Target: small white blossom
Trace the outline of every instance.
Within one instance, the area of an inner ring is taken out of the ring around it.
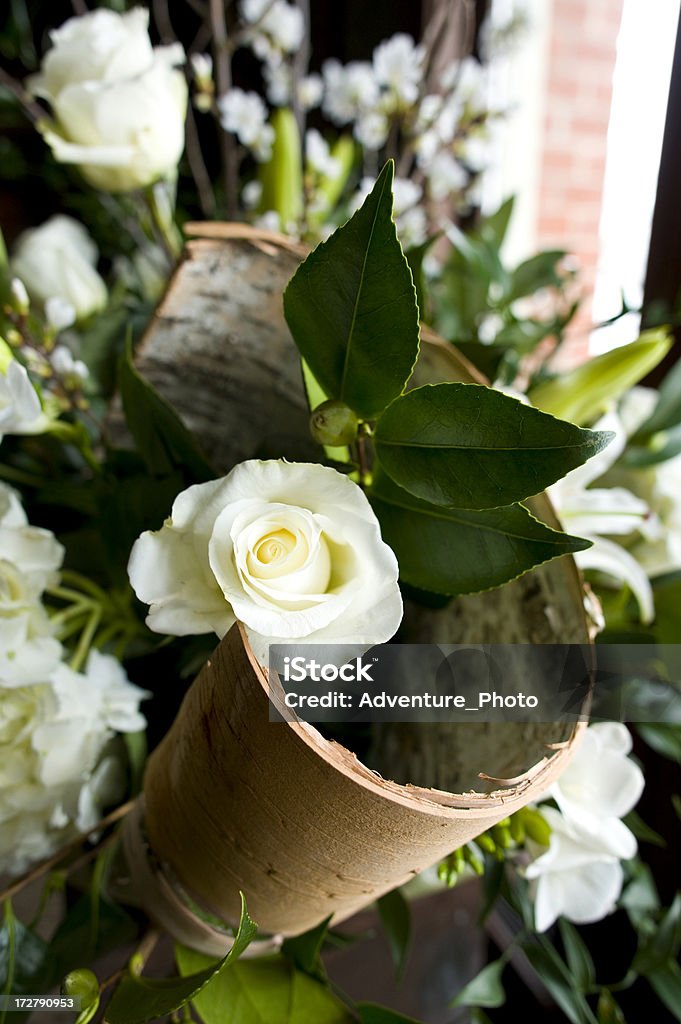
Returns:
[[[274,130],[267,122],[267,108],[261,97],[254,91],[246,92],[238,88],[232,88],[218,100],[221,124],[224,129],[236,135],[241,143],[251,149],[257,159],[263,161],[269,159],[274,138]]]
[[[441,74],[440,83],[445,92],[455,92],[458,102],[481,108],[486,105],[485,98],[486,80],[484,66],[472,56],[467,56],[461,60],[453,61]]]
[[[303,110],[311,110],[319,106],[322,100],[324,88],[323,81],[321,75],[313,73],[302,78],[298,84],[297,96],[300,104]]]
[[[73,325],[76,320],[76,310],[69,301],[58,296],[52,296],[45,301],[45,314],[48,325],[57,333]]]
[[[63,345],[58,345],[50,355],[50,360],[55,371],[59,375],[78,383],[81,383],[87,379],[89,375],[88,367],[80,360],[75,359],[70,349]]]
[[[241,195],[242,203],[246,209],[254,209],[259,205],[262,197],[263,189],[262,183],[255,178],[244,185]]]
[[[432,125],[436,120],[442,109],[443,103],[443,99],[440,95],[434,94],[427,94],[420,102],[415,123],[415,130],[417,133],[422,132]]]
[[[427,239],[427,219],[425,211],[421,206],[413,206],[396,218],[396,228],[401,244],[406,250],[422,244]]]
[[[212,81],[213,67],[213,61],[211,55],[204,53],[195,53],[190,56],[190,61],[195,80],[200,84],[208,83]]]
[[[348,123],[361,114],[374,109],[379,99],[379,87],[373,71],[372,65],[367,62],[352,62],[345,66],[333,59],[325,62],[322,68],[324,88],[323,112],[335,123],[341,125]]]
[[[305,149],[306,163],[314,173],[334,180],[340,172],[340,163],[331,156],[328,141],[315,129],[311,129],[306,132],[305,143]]]
[[[13,300],[17,309],[21,313],[27,313],[29,306],[29,298],[28,293],[24,284],[19,278],[13,278],[10,287]]]
[[[262,212],[253,222],[254,226],[266,231],[281,232],[281,219],[279,213],[272,210]]]
[[[246,37],[256,56],[267,63],[278,63],[283,55],[294,53],[302,43],[305,31],[305,22],[301,9],[282,0],[243,0],[241,7],[242,16],[252,27]]]
[[[42,411],[40,400],[25,368],[16,359],[12,359],[4,372],[0,372],[0,440],[4,434],[32,434],[42,432],[45,428],[47,420]]]
[[[373,55],[373,67],[376,81],[391,91],[400,103],[411,105],[418,99],[420,85],[423,77],[423,62],[425,55],[424,47],[416,45],[410,35],[398,33],[378,46]]]
[[[465,170],[455,159],[451,153],[442,150],[434,156],[426,171],[430,193],[433,199],[438,200],[446,199],[451,193],[462,190],[468,182],[468,176]]]
[[[265,65],[263,69],[263,76],[265,80],[267,97],[272,106],[287,106],[291,101],[293,78],[291,67],[284,63],[270,64]]]
[[[389,132],[389,122],[386,116],[379,112],[369,112],[359,117],[354,126],[353,133],[358,142],[368,150],[377,151],[386,143]]]

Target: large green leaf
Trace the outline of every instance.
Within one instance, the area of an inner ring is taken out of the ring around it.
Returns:
[[[601,450],[613,436],[609,433],[588,431],[549,416],[491,388],[479,384],[443,383],[420,387],[396,399],[379,419],[375,432],[376,452],[382,466],[394,481],[413,494],[434,504],[470,509],[491,508],[509,504],[538,493]]]
[[[199,994],[214,978],[218,977],[229,965],[234,963],[251,942],[257,931],[257,925],[249,918],[243,896],[240,923],[231,950],[221,961],[210,961],[195,973],[179,978],[151,979],[131,973],[125,977],[116,990],[106,1010],[106,1018],[109,1024],[143,1024],[175,1012]]]
[[[636,431],[632,440],[636,443],[661,431],[667,431],[681,423],[681,362],[678,362],[668,373],[659,389],[657,402],[652,413]]]
[[[527,958],[557,1004],[572,1024],[597,1024],[596,1019],[584,996],[576,990],[574,979],[569,969],[557,953],[548,940],[538,935],[539,946],[532,941],[524,944],[522,948]]]
[[[565,918],[559,918],[559,928],[564,948],[568,966],[578,988],[582,991],[588,990],[595,983],[595,967],[589,950],[576,928]]]
[[[561,418],[580,424],[588,424],[597,418],[612,402],[640,380],[660,362],[670,349],[673,339],[664,327],[645,332],[634,342],[603,354],[581,364],[571,371],[542,382],[530,390],[529,397],[536,407]]]
[[[376,478],[370,498],[381,525],[382,538],[392,547],[398,559],[401,577],[405,582],[425,590],[450,595],[472,593],[493,588],[516,578],[534,566],[566,553],[582,550],[590,546],[590,542],[552,530],[537,520],[520,504],[491,510],[475,511],[443,508],[424,502],[398,487],[383,474]]]
[[[323,984],[300,971],[284,955],[261,959],[239,961],[228,970],[222,971],[204,988],[192,998],[192,1002],[205,1024],[306,1024],[350,1024],[353,1019],[347,1009]],[[178,967],[182,973],[208,971],[211,961],[203,955],[181,947],[177,952]]]
[[[669,962],[648,975],[647,979],[660,1000],[677,1021],[681,1021],[681,969],[677,962]]]
[[[494,1008],[502,1006],[505,1002],[506,996],[501,979],[506,963],[506,959],[502,958],[485,966],[457,995],[451,1002],[450,1006],[468,1006]]]
[[[398,240],[392,217],[392,195],[393,165],[389,161],[360,210],[327,241],[319,245],[298,269],[284,293],[284,311],[295,342],[323,390],[329,397],[342,400],[360,416],[367,419],[375,417],[402,391],[411,374],[418,353],[419,319],[414,287],[408,265]]]

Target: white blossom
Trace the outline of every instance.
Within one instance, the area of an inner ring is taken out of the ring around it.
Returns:
[[[242,190],[241,195],[242,202],[245,208],[250,210],[256,208],[260,203],[263,192],[263,187],[261,182],[256,179],[253,179],[245,184]]]
[[[72,353],[68,347],[64,345],[57,345],[50,355],[50,360],[56,373],[63,377],[71,380],[80,384],[88,378],[89,372],[85,363],[80,360],[75,359]]]
[[[284,55],[294,53],[302,43],[305,31],[305,22],[302,12],[298,7],[282,0],[243,0],[240,6],[242,16],[253,28],[245,35],[256,56],[267,63],[278,63]]]
[[[254,91],[246,92],[239,88],[233,88],[219,98],[218,103],[221,124],[224,129],[236,135],[241,143],[251,149],[258,160],[265,161],[271,156],[271,149],[274,139],[274,130],[267,122],[267,108],[261,97]]]
[[[245,624],[258,656],[265,659],[268,644],[278,642],[378,643],[390,638],[398,628],[402,612],[397,561],[391,549],[381,539],[378,522],[362,490],[344,475],[321,465],[251,460],[239,465],[223,479],[191,487],[176,498],[171,515],[159,532],[145,533],[135,542],[127,571],[138,598],[151,606],[146,623],[155,631],[175,635],[215,632],[222,637],[237,618]]]
[[[306,163],[312,171],[319,175],[333,179],[339,175],[341,167],[338,161],[331,156],[329,145],[325,138],[315,129],[311,129],[306,132],[305,143],[305,149]]]
[[[102,309],[107,303],[107,290],[103,280],[97,271],[98,250],[93,240],[83,225],[70,217],[58,214],[50,218],[40,226],[26,230],[18,238],[14,247],[11,262],[12,270],[21,280],[34,300],[44,305],[51,299],[58,298],[69,304],[75,312],[77,319],[82,319]]]
[[[322,100],[324,88],[323,80],[320,74],[312,73],[302,78],[298,84],[297,96],[300,104],[303,110],[310,110],[318,107]]]
[[[416,45],[409,35],[399,32],[378,46],[373,55],[373,69],[377,82],[391,91],[400,103],[410,105],[418,99],[420,85],[423,77],[423,62],[425,55],[424,47]]]
[[[452,154],[444,150],[435,155],[426,170],[430,195],[436,200],[442,200],[450,196],[452,192],[457,192],[464,188],[468,180],[468,176],[465,170]]]
[[[75,323],[77,316],[74,306],[67,300],[59,296],[52,296],[45,301],[45,314],[48,325],[57,333],[68,328]]]
[[[173,175],[184,147],[184,124],[187,102],[187,86],[183,73],[175,68],[185,60],[180,44],[152,49],[148,34],[149,11],[141,7],[122,14],[102,9],[69,20],[51,35],[52,46],[42,62],[41,73],[28,81],[30,90],[49,101],[55,120],[39,126],[57,161],[76,164],[87,181],[97,188],[115,192],[143,188],[160,178]]]
[[[47,417],[43,414],[40,400],[24,366],[12,358],[4,372],[0,372],[0,441],[5,434],[31,434],[43,432],[47,424]]]
[[[267,97],[272,106],[285,106],[290,104],[292,95],[293,76],[291,67],[284,63],[270,64],[265,65],[263,69],[263,76],[265,81]]]
[[[336,124],[343,125],[353,120],[361,114],[374,110],[378,102],[380,90],[373,71],[372,65],[367,62],[351,62],[344,66],[334,59],[325,62],[322,68],[324,84],[324,98],[322,106],[324,113]]]
[[[371,111],[358,117],[353,129],[353,133],[358,142],[368,150],[377,151],[386,143],[389,132],[389,121],[385,114],[378,111]]]
[[[24,284],[18,277],[11,280],[10,288],[13,301],[20,313],[27,313],[30,304],[28,293]]]

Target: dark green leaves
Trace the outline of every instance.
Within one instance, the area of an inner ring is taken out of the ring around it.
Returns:
[[[475,384],[444,383],[418,388],[395,400],[378,421],[375,437],[377,455],[383,467],[396,483],[426,501],[462,509],[480,509],[506,505],[539,492],[602,449],[613,435],[585,430],[547,415],[493,389]]]
[[[406,962],[411,934],[411,916],[409,904],[400,889],[396,889],[382,896],[378,901],[378,908],[379,912],[398,977],[402,975]]]
[[[342,400],[361,417],[367,419],[375,417],[400,393],[411,374],[418,352],[418,310],[411,274],[397,237],[392,217],[392,194],[393,166],[390,161],[383,169],[369,197],[353,217],[305,260],[289,284],[284,295],[284,311],[297,347],[327,396]]]
[[[194,1000],[203,988],[239,957],[255,936],[257,927],[248,915],[243,897],[240,923],[231,951],[220,961],[210,963],[197,972],[181,978],[152,979],[130,974],[121,982],[107,1008],[106,1017],[110,1024],[143,1024],[175,1012],[189,1001]]]
[[[357,1007],[361,1024],[421,1024],[411,1017],[407,1017],[388,1008],[369,1003],[360,1003]]]
[[[502,1006],[505,1002],[506,997],[501,978],[506,963],[506,959],[502,958],[489,964],[459,992],[450,1005],[455,1007],[462,1006],[495,1008]]]
[[[520,505],[477,511],[443,508],[425,502],[399,488],[384,476],[379,476],[371,496],[372,504],[380,522],[383,539],[397,554],[402,579],[415,587],[444,594],[465,594],[491,588],[515,578],[532,567],[560,555],[589,548],[590,542],[548,529]]]
[[[171,407],[137,371],[132,361],[131,347],[129,344],[120,362],[118,382],[127,424],[149,473],[155,476],[169,475],[179,469],[183,470],[190,482],[203,482],[213,478],[215,474],[201,453],[193,437]]]

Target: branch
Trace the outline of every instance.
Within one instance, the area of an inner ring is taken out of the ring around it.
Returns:
[[[217,97],[223,96],[232,86],[232,76],[224,4],[223,0],[209,0],[210,20],[212,29],[214,61],[216,74]],[[236,150],[231,136],[223,130],[218,120],[226,212],[227,218],[231,220],[237,217],[237,209],[238,167]]]
[[[12,93],[18,101],[33,124],[35,124],[46,117],[46,113],[42,107],[36,102],[20,82],[7,73],[4,69],[0,67],[0,85],[2,85]]]

